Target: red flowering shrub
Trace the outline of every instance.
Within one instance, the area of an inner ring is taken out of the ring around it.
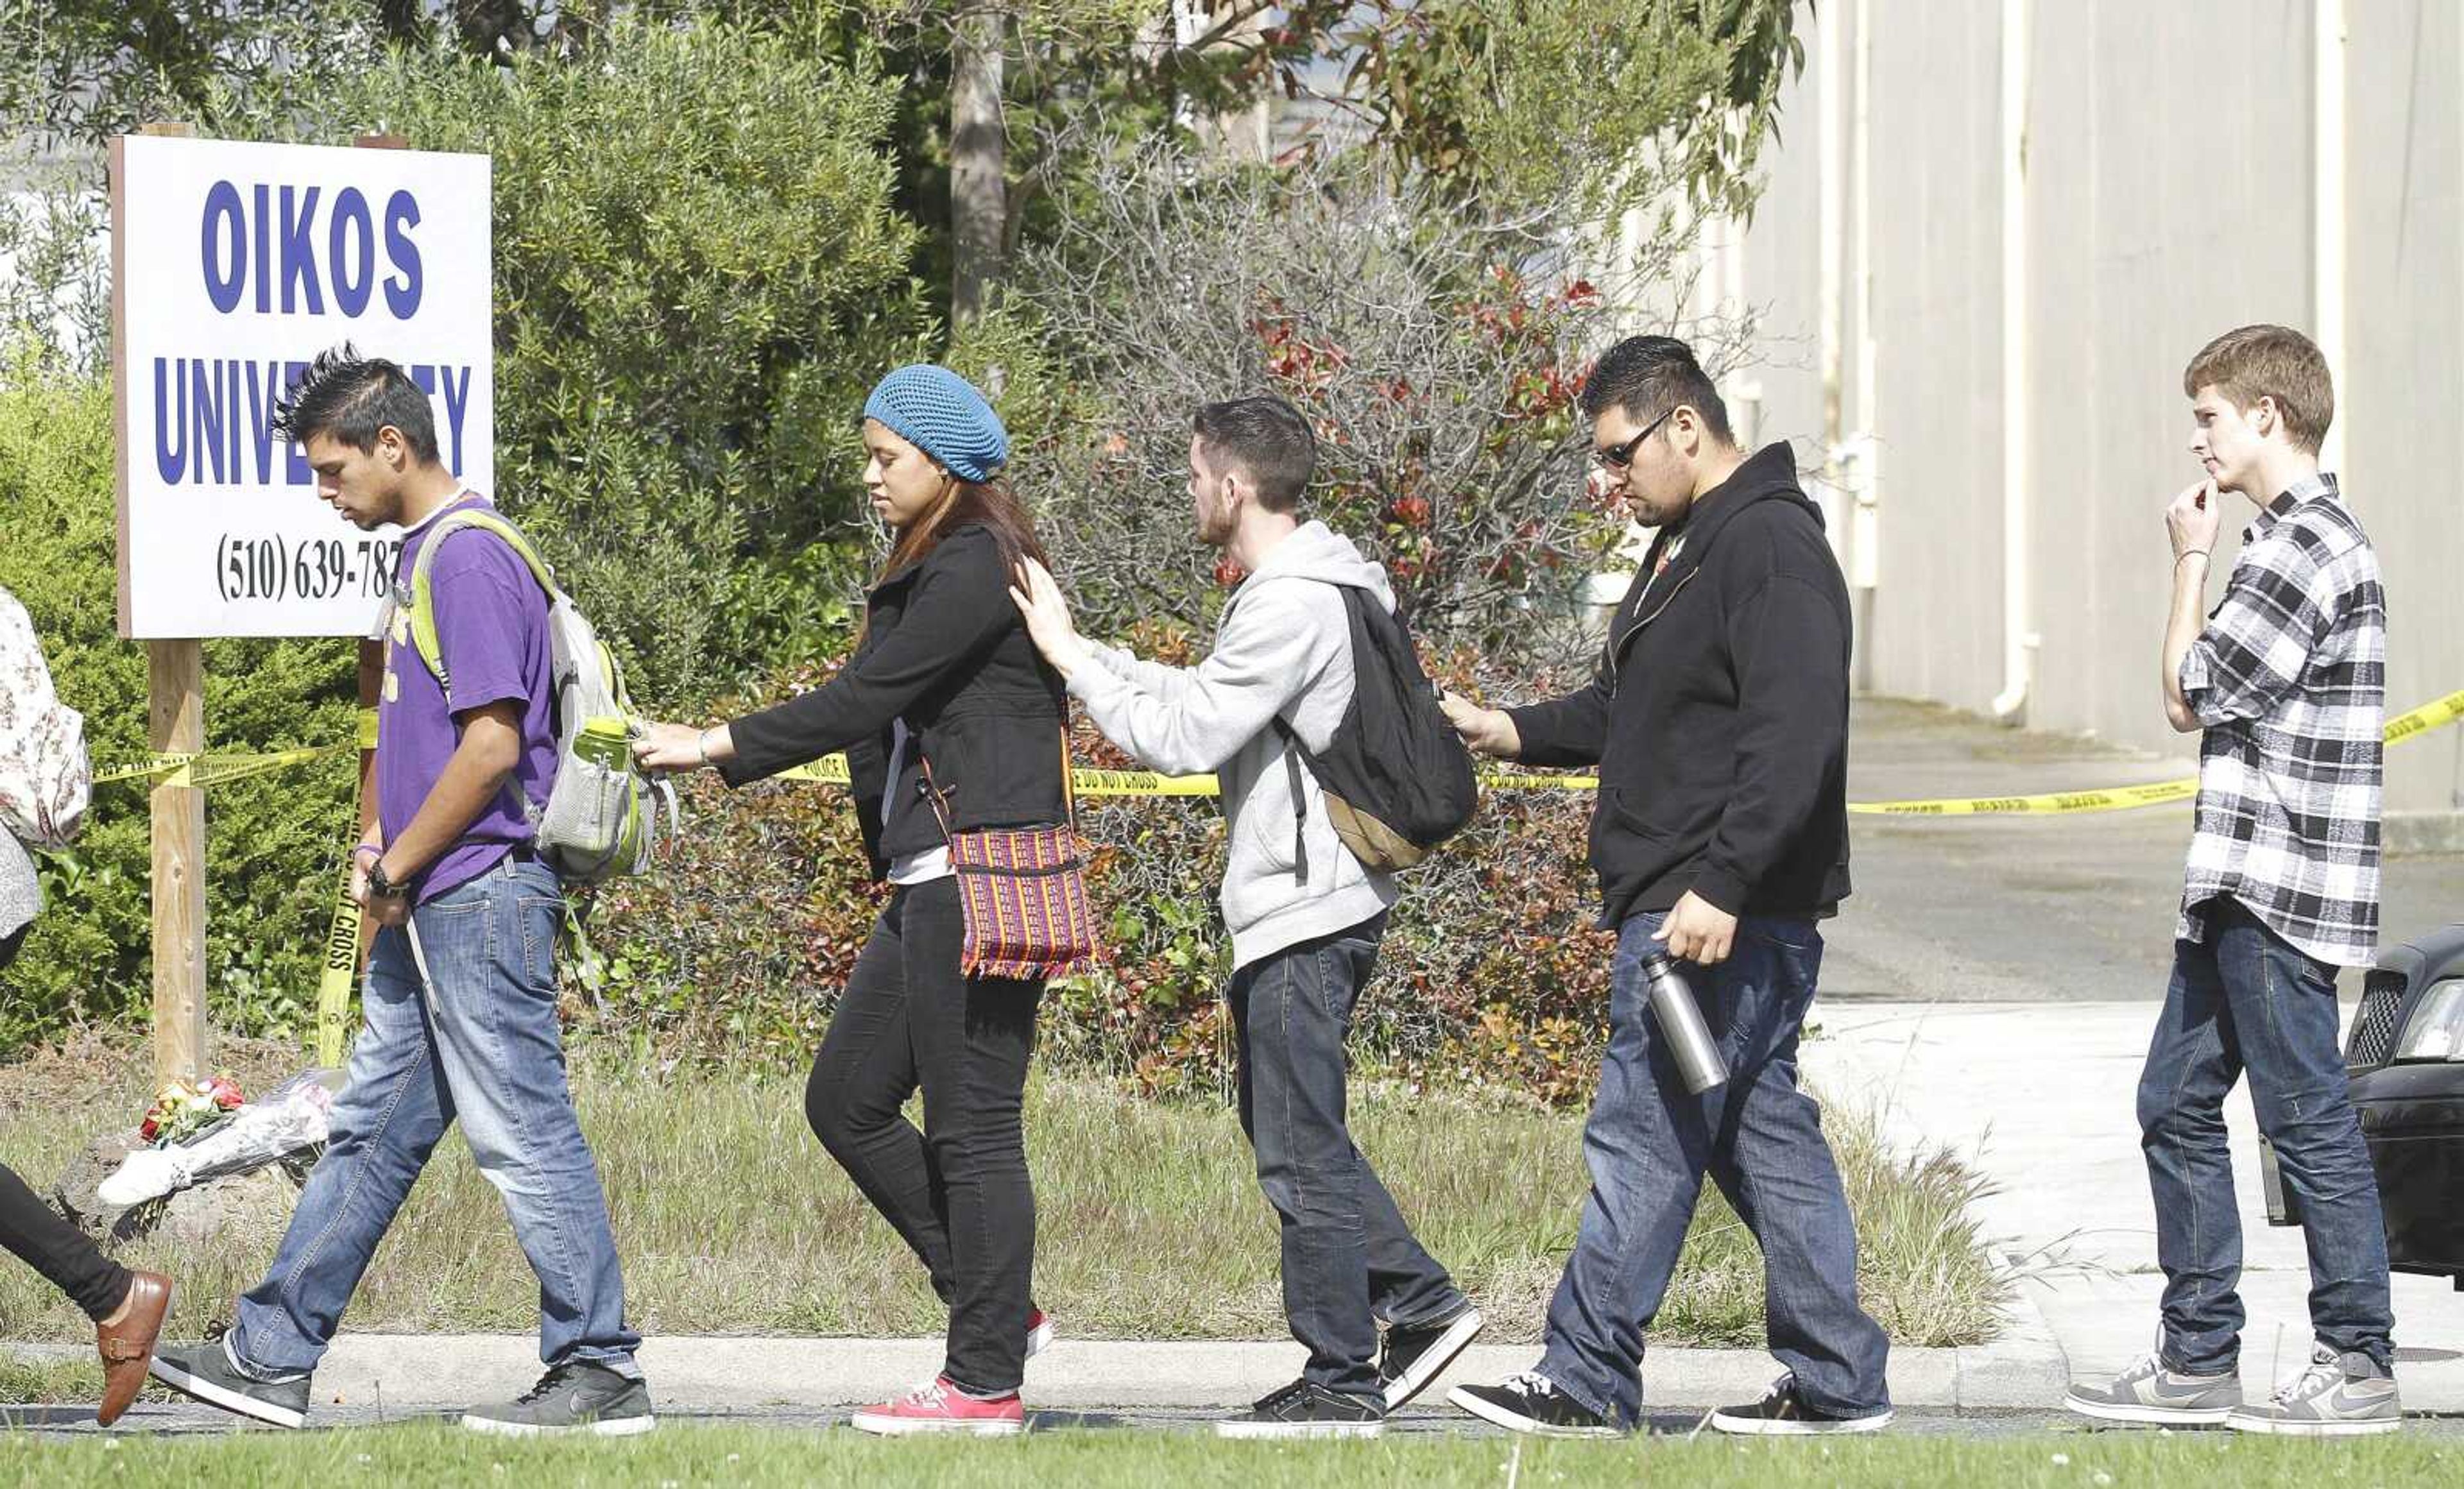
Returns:
[[[797,1062],[810,1058],[886,893],[867,883],[861,844],[845,788],[788,782],[731,791],[701,776],[684,783],[686,824],[653,874],[605,886],[586,917],[584,951],[564,964],[575,1013],[649,1061]],[[1434,1087],[1499,1087],[1567,1105],[1589,1096],[1605,1016],[1612,938],[1590,929],[1596,903],[1584,854],[1588,791],[1489,791],[1472,825],[1407,877],[1375,979],[1359,1007],[1353,1045],[1356,1065]],[[1222,1089],[1230,1080],[1229,1031],[1221,997],[1231,969],[1216,898],[1223,868],[1224,819],[1209,798],[1081,798],[1080,824],[1090,844],[1089,881],[1107,934],[1105,964],[1046,992],[1040,1058],[1048,1065],[1125,1077],[1155,1092]],[[1079,720],[1071,744],[1078,764],[1119,770],[1135,765]],[[1192,661],[1188,639],[1154,625],[1136,627],[1131,644],[1168,662]]]
[[[1163,155],[1123,161],[1013,282],[1072,377],[1074,417],[1050,424],[1012,462],[1012,482],[1031,501],[1088,632],[1107,636],[1154,615],[1201,626],[1238,570],[1195,541],[1185,488],[1192,412],[1207,401],[1268,391],[1288,399],[1312,424],[1318,457],[1305,508],[1384,564],[1415,632],[1440,646],[1471,646],[1510,672],[1574,660],[1582,581],[1622,529],[1586,495],[1588,430],[1574,404],[1592,358],[1625,323],[1597,289],[1515,233],[1484,231],[1418,186],[1394,184],[1354,161],[1275,171],[1216,169]]]

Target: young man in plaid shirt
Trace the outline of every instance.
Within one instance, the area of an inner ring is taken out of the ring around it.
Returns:
[[[2170,986],[2143,1074],[2137,1102],[2157,1215],[2159,1259],[2167,1277],[2158,1350],[2109,1383],[2073,1387],[2071,1409],[2101,1419],[2167,1424],[2219,1422],[2253,1432],[2330,1436],[2391,1431],[2401,1424],[2392,1356],[2387,1253],[2375,1177],[2347,1092],[2338,1040],[2337,969],[2373,961],[2378,925],[2385,610],[2379,566],[2366,536],[2317,455],[2334,410],[2329,372],[2318,347],[2297,331],[2262,324],[2230,332],[2203,348],[2184,375],[2195,424],[2190,449],[2209,473],[2167,508],[2174,580],[2163,657],[2164,706],[2177,731],[2202,730],[2200,781]],[[2313,1281],[2309,1303],[2315,1339],[2307,1366],[2264,1403],[2244,1405],[2238,1381],[2240,1231],[2221,1106],[2246,1070],[2259,1124],[2301,1213]],[[2221,602],[2201,623],[2223,492],[2240,492],[2257,507]]]

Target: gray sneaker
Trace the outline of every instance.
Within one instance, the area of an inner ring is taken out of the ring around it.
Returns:
[[[148,1365],[148,1373],[165,1385],[193,1398],[275,1427],[297,1429],[303,1424],[309,1402],[310,1375],[301,1372],[272,1373],[242,1366],[230,1347],[228,1332],[192,1347],[157,1347]]]
[[[2099,1420],[2164,1426],[2212,1425],[2223,1423],[2241,1405],[2242,1393],[2237,1374],[2203,1376],[2186,1374],[2167,1368],[2158,1354],[2150,1353],[2128,1368],[2107,1384],[2073,1384],[2063,1403],[2071,1412]]]
[[[2401,1426],[2402,1416],[2396,1382],[2372,1372],[2365,1360],[2352,1356],[2361,1369],[2346,1366],[2347,1358],[2323,1343],[2316,1343],[2308,1366],[2263,1403],[2235,1409],[2226,1420],[2233,1430],[2261,1434],[2316,1436],[2359,1435],[2393,1432]]]
[[[489,1434],[521,1436],[583,1434],[605,1436],[631,1435],[649,1432],[655,1427],[646,1382],[593,1362],[576,1361],[551,1367],[531,1390],[507,1405],[474,1409],[461,1417],[464,1428]]]

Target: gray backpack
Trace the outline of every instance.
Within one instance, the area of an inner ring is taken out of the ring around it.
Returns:
[[[437,637],[430,589],[430,567],[447,536],[465,528],[480,528],[500,537],[522,558],[547,595],[559,763],[556,777],[545,804],[524,800],[539,853],[567,880],[587,883],[644,872],[651,859],[662,804],[672,827],[677,810],[671,785],[638,769],[630,746],[641,730],[615,659],[519,531],[494,512],[467,509],[442,517],[421,546],[408,588],[408,630],[417,653],[450,693],[450,680]]]

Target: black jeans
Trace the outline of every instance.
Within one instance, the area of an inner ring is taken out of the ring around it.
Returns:
[[[14,1171],[0,1165],[0,1246],[29,1264],[98,1322],[115,1312],[124,1301],[132,1281],[129,1271],[108,1258],[33,1192]],[[22,928],[0,939],[0,970],[14,960],[29,928]]]
[[[1377,1322],[1415,1328],[1450,1317],[1467,1303],[1445,1270],[1417,1241],[1387,1191],[1346,1129],[1346,1037],[1358,995],[1373,972],[1386,918],[1383,913],[1342,931],[1272,953],[1236,971],[1227,992],[1238,1041],[1240,1120],[1252,1144],[1262,1190],[1279,1216],[1284,1303],[1292,1335],[1310,1351],[1303,1378],[1337,1391],[1369,1396],[1379,1392]]]
[[[948,878],[896,889],[858,959],[807,1081],[806,1115],[822,1144],[928,1267],[935,1290],[952,1307],[944,1376],[970,1394],[997,1395],[1016,1391],[1023,1379],[1034,1252],[1035,1204],[1023,1150],[1022,1106],[1042,982],[960,975],[963,920],[956,881]],[[900,1107],[920,1084],[924,1104],[924,1131],[906,1121]]]

